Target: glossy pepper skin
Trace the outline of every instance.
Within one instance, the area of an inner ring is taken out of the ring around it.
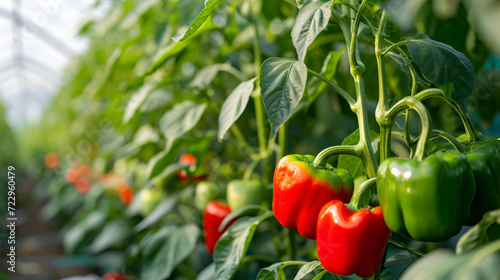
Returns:
[[[378,170],[377,179],[377,186],[378,196],[386,224],[391,231],[398,233],[419,241],[437,242],[445,240],[458,232],[469,215],[469,211],[475,192],[475,184],[472,169],[465,155],[454,150],[440,155],[432,155],[421,161],[410,160],[401,158],[390,158],[381,163]]]
[[[487,136],[483,136],[479,132],[479,138],[472,142],[467,142],[466,140],[466,136],[465,134],[458,137],[456,138],[459,140],[466,143],[466,144],[469,148],[469,150],[472,150],[480,146],[485,145],[493,146],[497,148],[498,149],[500,149],[500,141],[492,137]]]
[[[385,250],[391,233],[385,223],[380,206],[369,209],[363,208],[357,211],[351,211],[341,200],[332,200],[323,206],[318,216],[317,229],[317,250],[319,259],[324,268],[334,274],[347,276],[355,273],[358,277],[367,278],[375,274],[384,257]]]
[[[473,170],[476,189],[476,193],[470,209],[468,224],[474,224],[480,221],[486,212],[500,208],[500,150],[496,148],[493,144],[484,144],[478,146],[471,152],[465,154]]]
[[[216,244],[218,240],[227,229],[232,223],[232,222],[227,225],[222,231],[218,231],[219,227],[224,219],[231,211],[228,205],[217,201],[210,201],[206,206],[203,217],[203,226],[205,234],[205,243],[209,252],[213,255],[214,249]]]
[[[334,169],[331,165],[327,164],[325,168],[318,168],[313,165],[314,156],[308,155],[288,155],[281,159],[275,170],[273,182],[273,201],[272,206],[274,214],[277,220],[285,227],[296,230],[303,236],[310,239],[316,239],[316,225],[319,212],[325,203],[334,199],[338,199],[344,202],[348,202],[352,196],[354,185],[352,177],[346,170],[340,169]]]

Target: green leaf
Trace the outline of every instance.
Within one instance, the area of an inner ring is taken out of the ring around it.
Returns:
[[[145,261],[150,261],[149,259],[157,253],[159,249],[168,239],[179,227],[176,225],[169,224],[161,227],[156,232],[151,231],[141,240],[139,245],[141,249],[141,253],[143,256]]]
[[[140,108],[140,112],[143,113],[147,113],[161,108],[165,106],[174,100],[174,94],[171,92],[160,88],[151,92],[150,94]]]
[[[198,104],[190,100],[186,100],[181,103],[177,104],[170,110],[165,113],[162,117],[160,121],[160,129],[164,136],[171,142],[180,137],[184,135],[192,129],[193,129],[200,119],[208,104]]]
[[[245,255],[258,225],[263,221],[273,216],[273,212],[269,211],[264,214],[254,217],[244,217],[238,220],[233,224],[229,228],[220,238],[216,245],[214,255],[214,260],[216,269],[216,279],[221,280],[225,280],[232,279]]]
[[[155,83],[151,82],[152,83],[147,83],[140,87],[138,91],[132,95],[126,107],[123,119],[123,124],[127,124],[134,116],[139,108],[141,107],[148,97],[155,85]]]
[[[364,168],[362,161],[358,158],[350,155],[340,155],[338,159],[338,168],[346,169],[350,173],[353,178],[356,178],[362,175],[365,175]],[[342,143],[342,145],[356,145],[360,139],[359,128],[357,130],[347,137],[346,137]],[[370,130],[369,134],[372,141],[378,137],[378,133]]]
[[[402,273],[411,265],[418,260],[418,256],[411,254],[398,254],[393,256],[392,256],[385,261],[384,266],[385,268],[382,272],[380,276],[381,280],[395,280],[399,279]]]
[[[498,229],[500,228],[500,209],[498,209],[485,213],[482,220],[463,235],[459,240],[456,247],[456,254],[462,254],[472,250],[487,243],[500,238]]]
[[[192,253],[195,248],[196,243],[200,233],[198,227],[192,223],[179,228],[172,233],[172,235],[167,236],[167,240],[160,245],[161,247],[150,262],[145,262],[141,270],[141,279],[165,279],[169,278],[175,268]]]
[[[172,194],[166,199],[160,202],[149,215],[144,218],[140,223],[135,226],[134,231],[139,232],[149,227],[159,221],[167,214],[174,210],[177,203],[179,199],[179,192]]]
[[[101,227],[105,222],[107,218],[106,212],[97,209],[87,214],[81,221],[80,221],[72,227],[65,233],[63,241],[66,250],[71,253],[75,253],[79,247],[83,245],[86,238],[89,234],[95,231]]]
[[[211,263],[200,272],[196,278],[196,280],[216,280],[215,271],[215,263]]]
[[[246,78],[240,71],[233,67],[229,64],[212,64],[200,70],[191,82],[190,87],[196,88],[201,90],[205,89],[210,84],[220,71],[226,72],[232,75],[241,81],[246,80]]]
[[[189,165],[187,165],[180,163],[173,163],[169,165],[168,165],[162,172],[152,178],[151,181],[152,185],[154,185],[160,182],[160,181],[166,182],[164,180],[174,174],[178,171],[187,167]]]
[[[284,261],[286,262],[275,263],[267,267],[260,270],[256,280],[276,280],[274,279],[282,280],[286,280],[286,276],[284,270],[285,267],[290,266],[302,266],[302,265],[306,264],[306,262],[298,261]]]
[[[219,116],[219,121],[218,140],[221,142],[225,134],[234,123],[242,114],[246,107],[251,94],[254,89],[254,83],[257,78],[253,78],[253,79],[240,83],[231,93],[227,98],[223,104]]]
[[[222,3],[222,0],[206,0],[205,3],[205,8],[200,12],[196,18],[191,24],[188,29],[184,34],[179,34],[174,37],[174,40],[179,41],[184,41],[190,37],[202,26],[205,21],[214,11],[217,6]]]
[[[408,47],[413,59],[422,71],[424,78],[428,80],[444,91],[445,95],[458,103],[464,112],[466,111],[474,88],[474,71],[471,63],[467,57],[450,46],[443,43],[432,40],[422,34],[410,41]]]
[[[315,261],[307,263],[305,265],[301,267],[301,268],[295,277],[294,280],[300,280],[302,279],[315,270],[319,268],[323,268],[320,262],[318,261]]]
[[[403,273],[401,280],[413,280],[417,279],[434,280],[446,280],[450,279],[465,280],[497,279],[500,274],[500,244],[500,240],[498,240],[460,255],[456,255],[451,251],[443,249],[438,249],[427,254]]]
[[[291,36],[293,44],[297,52],[299,62],[303,63],[306,56],[308,46],[314,41],[316,37],[327,25],[331,16],[331,8],[333,1],[331,0],[327,2],[319,1],[310,2],[301,7],[293,25]]]
[[[147,124],[142,126],[141,126],[135,134],[132,143],[133,144],[139,147],[143,145],[151,142],[155,143],[159,141],[159,137],[158,133],[149,125]]]
[[[130,10],[132,11],[126,15],[121,21],[120,25],[120,29],[127,29],[132,27],[137,24],[142,16],[156,5],[162,1],[154,0],[146,0],[144,1],[140,1],[136,2],[134,7]]]
[[[401,55],[390,52],[389,51],[389,56],[397,63],[400,65],[402,71],[405,72],[407,79],[408,84],[408,88],[411,88],[411,84],[410,82],[412,78],[409,66],[412,62],[405,62],[405,60]],[[426,86],[430,86],[430,83],[426,81],[417,73],[416,78],[417,76],[417,82],[421,84]],[[415,67],[419,67],[417,66],[415,65]]]
[[[313,279],[314,280],[318,280],[323,279],[323,277],[329,272],[325,270],[323,270],[323,271],[316,275]]]
[[[299,9],[306,4],[307,4],[313,1],[314,0],[296,0],[297,5]]]
[[[304,5],[305,5],[312,2],[322,2],[324,3],[330,1],[328,0],[296,0],[297,5],[300,10]]]
[[[122,242],[132,234],[132,230],[127,220],[122,219],[118,219],[109,222],[105,224],[102,230],[99,234],[94,240],[90,246],[90,251],[95,254],[96,254],[108,249],[114,245]]]
[[[307,78],[307,68],[304,64],[291,59],[279,58],[269,58],[262,65],[260,73],[260,81],[261,93],[265,108],[271,123],[271,138],[274,138],[279,128],[290,116],[301,99],[303,95]]]
[[[329,80],[333,79],[337,70],[340,59],[346,48],[344,48],[338,51],[330,51],[327,57],[324,62],[322,70],[320,74],[324,77]],[[312,91],[308,96],[307,105],[310,106],[314,101],[326,88],[327,84],[320,80],[319,83]],[[317,80],[316,76],[314,79]]]
[[[151,63],[147,66],[145,70],[143,70],[142,76],[143,78],[150,75],[154,73],[164,65],[170,57],[172,57],[180,53],[187,48],[193,44],[192,42],[188,41],[183,41],[177,42],[173,41],[165,46],[158,49]],[[209,21],[204,25],[200,29],[197,33],[192,36],[195,37],[204,32],[211,30],[217,27]]]
[[[221,223],[219,227],[219,231],[222,231],[230,222],[239,217],[255,215],[262,211],[266,211],[268,210],[264,207],[259,205],[246,205],[233,211],[226,216]]]
[[[182,146],[182,141],[174,141],[172,142],[168,142],[164,150],[159,153],[149,160],[146,170],[145,175],[145,179],[152,179],[166,169],[170,165],[174,162],[180,149]]]

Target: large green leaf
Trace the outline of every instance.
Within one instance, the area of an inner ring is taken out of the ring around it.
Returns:
[[[320,262],[318,261],[312,261],[314,262],[305,263],[307,264],[303,265],[296,275],[294,279],[295,280],[300,280],[302,279],[315,270],[321,268],[323,268]]]
[[[177,229],[170,235],[165,235],[165,241],[160,244],[160,248],[150,261],[143,263],[143,267],[141,269],[141,279],[168,279],[176,267],[193,252],[200,233],[198,227],[193,224],[188,224]]]
[[[168,60],[170,58],[180,53],[194,43],[190,41],[183,41],[175,42],[177,41],[172,41],[164,46],[158,49],[150,64],[146,66],[146,70],[142,70],[141,76],[144,77],[148,76],[154,73],[164,65]],[[209,21],[201,27],[197,33],[192,35],[193,38],[205,32],[216,28],[214,24]]]
[[[274,138],[279,128],[290,116],[301,99],[303,95],[307,78],[307,68],[304,64],[291,59],[279,58],[269,58],[262,65],[260,73],[260,81],[261,93],[263,100],[271,125],[271,138]]]
[[[254,89],[254,83],[257,78],[253,78],[253,79],[240,83],[231,93],[227,98],[223,104],[219,116],[219,123],[218,138],[221,142],[224,136],[227,131],[242,114],[246,107],[251,94]]]
[[[301,266],[305,264],[306,264],[306,262],[300,261],[284,261],[286,262],[275,263],[267,267],[260,270],[256,280],[274,280],[276,279],[280,280],[284,280],[286,279],[286,275],[284,269],[285,267],[290,266]]]
[[[140,108],[140,112],[142,113],[146,113],[159,109],[163,107],[174,100],[174,94],[171,92],[160,88],[160,89],[153,90],[149,95]]]
[[[190,86],[201,90],[205,89],[210,84],[220,71],[224,71],[231,74],[237,78],[242,81],[247,78],[238,70],[233,67],[229,64],[212,64],[200,70],[190,83]]]
[[[446,96],[455,100],[460,106],[465,113],[474,89],[474,73],[471,62],[465,55],[457,51],[450,46],[443,43],[431,40],[425,35],[421,34],[414,39],[410,41],[408,47],[414,60],[421,69],[425,79],[431,82],[444,91]]]
[[[65,248],[68,252],[73,253],[77,252],[79,248],[83,246],[86,239],[89,235],[94,232],[102,226],[105,222],[108,217],[107,213],[104,210],[97,209],[87,214],[76,224],[72,227],[65,233],[63,242]]]
[[[212,263],[206,267],[197,275],[196,280],[216,280],[215,271],[215,265],[216,264]]]
[[[156,176],[161,173],[170,165],[174,162],[180,149],[182,146],[182,142],[178,140],[172,142],[168,142],[164,150],[159,153],[149,160],[146,170],[145,174],[145,178],[150,179],[154,178]]]
[[[137,233],[149,227],[157,222],[163,218],[167,214],[174,210],[177,203],[179,199],[179,193],[173,193],[168,198],[162,201],[154,208],[152,212],[137,224],[134,229]]]
[[[330,51],[327,57],[324,62],[321,73],[320,74],[324,77],[329,80],[333,79],[337,70],[340,59],[346,48],[336,51],[334,50]],[[314,101],[326,88],[327,84],[319,80],[319,84],[314,88],[309,91],[307,103],[309,107]],[[316,80],[318,78],[314,77]]]
[[[159,228],[155,231],[151,231],[147,233],[145,237],[140,241],[139,246],[141,250],[141,254],[144,262],[150,262],[151,258],[155,256],[159,249],[168,239],[179,227],[177,225],[169,224]]]
[[[162,117],[160,121],[160,129],[164,136],[171,142],[181,136],[193,129],[200,119],[208,104],[198,104],[189,100],[184,101],[184,102],[177,104],[170,110],[165,113]]]
[[[333,1],[331,0],[326,2],[320,1],[315,1],[308,3],[301,7],[293,25],[291,36],[294,47],[296,48],[299,62],[303,63],[306,55],[308,46],[314,41],[316,37],[327,25],[331,16],[331,8]]]
[[[384,268],[385,268],[382,272],[380,276],[381,280],[395,280],[399,279],[402,273],[411,265],[418,260],[418,256],[413,254],[399,254],[389,257],[384,264]]]
[[[364,169],[363,163],[359,158],[349,155],[340,155],[338,159],[338,168],[346,169],[350,173],[353,178],[356,178],[360,176],[365,174]],[[342,145],[356,145],[360,139],[359,128],[357,130],[347,137],[346,137],[342,143]],[[378,133],[370,130],[369,132],[371,141],[378,137]]]
[[[404,59],[401,55],[395,53],[389,52],[389,56],[397,63],[398,63],[401,69],[406,75],[408,84],[408,88],[411,88],[411,85],[410,80],[412,79],[411,74],[409,67],[413,62],[415,68],[419,68],[418,67],[413,61],[405,61],[405,57]],[[421,85],[430,86],[430,83],[424,80],[417,72],[416,74],[417,82],[421,84]]]
[[[264,214],[254,217],[244,217],[238,220],[233,224],[230,227],[220,238],[216,245],[214,255],[214,259],[216,270],[216,275],[218,280],[227,280],[233,278],[249,246],[258,225],[263,221],[273,216],[273,212],[269,211]]]
[[[449,280],[447,279],[463,280],[498,279],[500,272],[500,241],[498,240],[460,255],[456,255],[451,251],[443,249],[436,250],[426,255],[413,265],[408,268],[402,275],[401,280]]]
[[[459,240],[456,247],[456,254],[462,254],[472,250],[487,243],[500,238],[500,209],[498,209],[485,213],[482,220],[463,235]]]
[[[129,223],[124,219],[118,219],[106,223],[102,230],[99,234],[94,240],[90,246],[90,251],[93,253],[99,253],[110,248],[112,246],[123,241],[132,234],[132,229]]]
[[[223,2],[222,0],[206,0],[205,3],[205,8],[200,12],[196,18],[191,24],[188,29],[184,34],[180,34],[175,37],[175,40],[179,41],[183,41],[187,39],[197,31],[202,25],[209,16],[214,12],[215,8]]]
[[[299,9],[306,4],[311,2],[314,0],[296,0],[297,5]]]
[[[126,107],[123,119],[123,124],[127,123],[133,118],[137,111],[144,103],[148,97],[155,85],[154,81],[149,83],[147,83],[140,87],[138,91],[132,95]]]

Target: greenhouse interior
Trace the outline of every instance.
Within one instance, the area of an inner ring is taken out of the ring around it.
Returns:
[[[0,280],[335,280],[500,280],[500,260],[500,3],[495,0],[112,0],[6,0],[0,2],[0,214]]]

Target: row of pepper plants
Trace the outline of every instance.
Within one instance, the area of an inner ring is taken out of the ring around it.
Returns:
[[[394,16],[394,2],[369,0],[225,1],[221,0],[193,1],[152,0],[116,2],[103,19],[86,23],[79,32],[90,39],[90,51],[74,59],[65,83],[45,114],[38,132],[30,132],[30,138],[39,141],[28,145],[46,163],[44,168],[29,167],[41,180],[37,194],[47,202],[43,214],[49,220],[58,221],[66,249],[69,254],[91,254],[102,273],[113,270],[126,279],[494,279],[500,273],[498,265],[500,246],[500,142],[491,121],[492,108],[480,104],[466,114],[469,103],[497,102],[494,95],[483,101],[474,77],[496,71],[482,68],[490,53],[469,21],[464,3],[448,4],[456,16],[443,19],[435,16],[432,1],[420,1],[413,28],[400,30],[401,23]],[[457,252],[433,249],[446,246]]]

